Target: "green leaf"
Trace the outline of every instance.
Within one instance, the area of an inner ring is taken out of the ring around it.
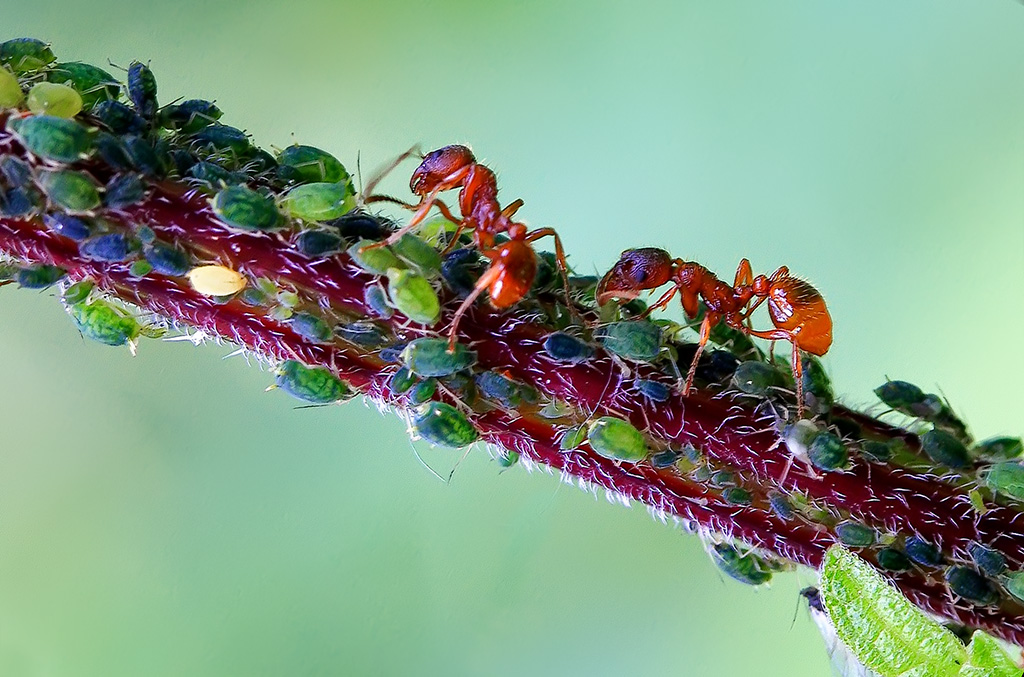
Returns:
[[[865,562],[841,546],[835,545],[827,551],[821,572],[821,592],[824,603],[837,634],[862,664],[879,673],[880,677],[910,677],[920,675],[935,677],[957,677],[960,666],[967,661],[967,652],[956,637],[942,626],[928,618],[912,604],[890,583]]]
[[[1017,667],[1009,655],[999,644],[995,639],[980,631],[975,631],[970,644],[967,648],[968,662],[961,667],[958,677],[1020,677],[1022,673],[1021,668]]]

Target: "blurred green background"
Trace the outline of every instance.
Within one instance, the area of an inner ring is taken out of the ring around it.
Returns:
[[[169,2],[6,0],[2,13],[3,39],[25,35],[49,39],[60,59],[99,63],[151,59],[164,103],[179,96],[215,97],[230,123],[247,129],[261,145],[316,144],[353,166],[360,153],[364,175],[418,141],[428,148],[463,141],[499,172],[504,198],[524,197],[522,215],[534,225],[557,225],[580,272],[602,271],[630,246],[659,245],[729,276],[744,255],[766,273],[785,263],[824,292],[836,323],[836,339],[826,362],[847,403],[866,406],[886,375],[941,389],[981,436],[1024,433],[1021,402],[1024,265],[1024,6],[1014,0],[562,2]],[[750,590],[717,574],[696,538],[536,473],[499,470],[481,451],[473,453],[446,487],[417,462],[401,421],[355,402],[339,408],[298,409],[284,394],[262,392],[272,377],[221,347],[145,341],[138,357],[82,341],[52,295],[6,288],[0,294],[0,675],[747,675],[825,676],[827,653],[796,597],[806,578],[782,575],[768,590]],[[419,445],[423,458],[445,476],[458,454]],[[411,163],[383,187],[402,192]]]

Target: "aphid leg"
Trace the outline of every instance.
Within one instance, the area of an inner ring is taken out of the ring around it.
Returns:
[[[537,229],[528,234],[524,241],[529,243],[545,236],[552,236],[554,240],[556,260],[558,267],[562,277],[564,291],[568,307],[570,311],[573,315],[577,315],[574,304],[572,300],[571,291],[569,283],[569,269],[563,247],[560,237],[554,229],[549,227]]]
[[[403,162],[410,157],[422,157],[423,155],[419,145],[415,145],[398,156],[371,178],[364,188],[359,199],[365,204],[371,200],[366,199],[372,196],[373,189],[389,174]]]
[[[492,264],[490,268],[479,278],[474,288],[458,308],[453,318],[449,333],[449,342],[448,353],[454,352],[455,348],[458,325],[462,317],[469,308],[482,292],[489,288],[492,283],[497,280],[501,272],[502,272],[498,265]]]

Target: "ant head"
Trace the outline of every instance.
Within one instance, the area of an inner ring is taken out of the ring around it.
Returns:
[[[475,157],[469,148],[459,145],[451,145],[428,153],[412,175],[410,182],[410,188],[413,193],[419,195],[425,195],[438,188],[446,177],[463,168],[475,163]]]
[[[641,248],[624,251],[621,255],[620,259],[601,280],[597,288],[596,299],[601,306],[613,298],[628,300],[638,297],[641,291],[655,288],[669,281],[673,270],[673,260],[668,252],[657,248]]]

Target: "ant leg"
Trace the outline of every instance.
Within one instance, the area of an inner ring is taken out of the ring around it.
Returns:
[[[568,307],[571,313],[577,315],[574,304],[572,300],[568,273],[569,269],[563,247],[560,237],[554,229],[549,227],[537,229],[529,233],[525,238],[525,242],[532,242],[544,236],[552,236],[554,240],[555,246],[556,261],[562,275],[564,291]]]
[[[523,200],[518,198],[508,205],[502,210],[501,215],[507,218],[511,218],[524,204]]]
[[[791,365],[795,380],[797,401],[798,408],[797,413],[797,419],[803,418],[804,402],[802,376],[803,371],[800,352],[797,345],[794,341],[792,344],[792,361]]]
[[[433,192],[426,196],[416,208],[416,211],[407,224],[393,233],[387,239],[363,247],[360,252],[381,247],[388,246],[396,242],[403,236],[417,227],[422,222],[429,212],[430,208],[437,202],[437,195],[444,187],[439,185]]]
[[[678,287],[674,285],[655,302],[652,304],[641,314],[639,319],[645,319],[652,312],[657,309],[664,309],[678,291]]]
[[[683,395],[688,395],[692,387],[696,369],[700,358],[709,339],[711,327],[718,322],[718,317],[712,313],[706,313],[701,325],[699,342],[693,359],[687,374]]]
[[[745,286],[751,285],[753,281],[753,276],[751,266],[748,259],[743,258],[738,267],[734,280],[734,287]]]
[[[366,197],[371,196],[374,188],[389,174],[403,162],[410,157],[417,156],[422,157],[422,151],[417,144],[400,155],[370,179],[362,191],[361,197],[364,204],[367,202]]]
[[[449,330],[449,341],[448,352],[454,352],[456,341],[457,329],[462,317],[480,295],[484,291],[499,277],[501,270],[498,265],[492,265],[478,280],[472,291],[457,309],[453,318],[451,326]]]

